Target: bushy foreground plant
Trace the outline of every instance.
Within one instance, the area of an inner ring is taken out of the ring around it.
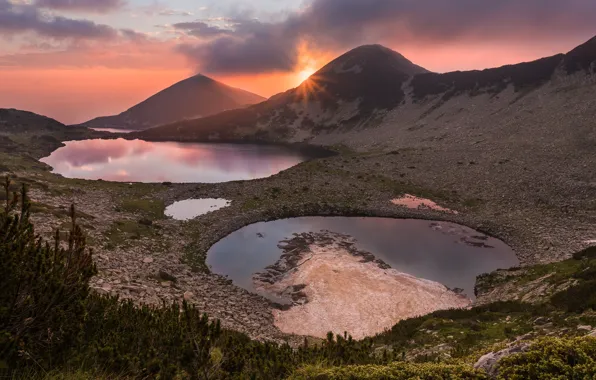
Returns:
[[[528,351],[503,358],[499,363],[499,379],[518,380],[526,379],[545,380],[590,379],[596,378],[596,338],[586,337],[582,338],[568,339],[547,338],[531,346]]]
[[[4,365],[16,368],[26,365],[49,366],[53,359],[62,355],[77,343],[86,315],[85,302],[89,293],[88,281],[96,272],[91,256],[91,252],[85,249],[85,238],[80,228],[76,225],[74,207],[71,209],[72,225],[66,243],[60,241],[60,232],[57,230],[52,246],[35,235],[33,227],[29,220],[30,203],[24,185],[20,193],[10,193],[10,182],[7,178],[4,184],[5,196],[5,204],[0,210],[0,358]]]

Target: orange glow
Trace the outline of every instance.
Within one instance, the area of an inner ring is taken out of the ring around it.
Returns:
[[[121,112],[176,82],[189,77],[193,73],[187,70],[171,70],[147,69],[143,70],[125,69],[91,68],[61,69],[0,69],[0,106],[31,111],[54,118],[61,122],[68,124],[83,122],[95,117],[116,114]]]

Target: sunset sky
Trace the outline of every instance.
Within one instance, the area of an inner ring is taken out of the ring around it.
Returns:
[[[267,96],[295,87],[308,75],[339,54],[362,44],[379,43],[398,51],[417,64],[436,72],[485,68],[534,59],[567,51],[596,35],[596,1],[592,0],[307,0],[16,0],[0,0],[0,108],[19,108],[46,115],[65,123],[82,122],[97,116],[119,113],[175,82],[199,72],[231,85]]]

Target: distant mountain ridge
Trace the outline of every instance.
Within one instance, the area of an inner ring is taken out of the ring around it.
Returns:
[[[575,87],[580,88],[584,85],[583,75],[593,78],[596,67],[596,37],[567,53],[528,62],[491,69],[439,74],[431,72],[414,64],[398,53],[379,45],[366,45],[352,50],[332,61],[296,88],[272,97],[268,101],[243,109],[229,111],[208,117],[180,122],[148,130],[131,136],[153,140],[201,141],[236,141],[240,140],[278,142],[308,142],[327,145],[339,143],[356,146],[361,140],[384,145],[388,137],[397,139],[398,130],[414,131],[424,123],[436,124],[444,113],[443,106],[452,99],[458,99],[460,114],[452,117],[455,124],[458,117],[470,117],[460,122],[492,117],[474,105],[481,96],[488,96],[490,101],[502,100],[501,110],[505,110],[524,97],[531,100],[537,89],[543,88],[549,83],[554,85],[564,78],[576,78],[573,87],[568,82],[566,99],[562,98],[563,90],[553,90],[547,97],[542,96],[538,101],[552,100],[555,109],[572,96]],[[372,136],[367,129],[385,126],[385,132]],[[499,122],[491,119],[487,124]]]
[[[82,125],[93,128],[137,129],[141,130],[169,123],[216,114],[227,110],[239,108],[264,101],[265,98],[247,91],[231,87],[200,74],[181,81],[161,91],[122,113],[114,116],[99,117],[84,123]]]

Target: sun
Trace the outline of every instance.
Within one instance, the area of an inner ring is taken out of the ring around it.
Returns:
[[[302,70],[297,73],[297,76],[301,83],[305,81],[312,75],[316,72],[316,69],[312,68],[309,67]]]

